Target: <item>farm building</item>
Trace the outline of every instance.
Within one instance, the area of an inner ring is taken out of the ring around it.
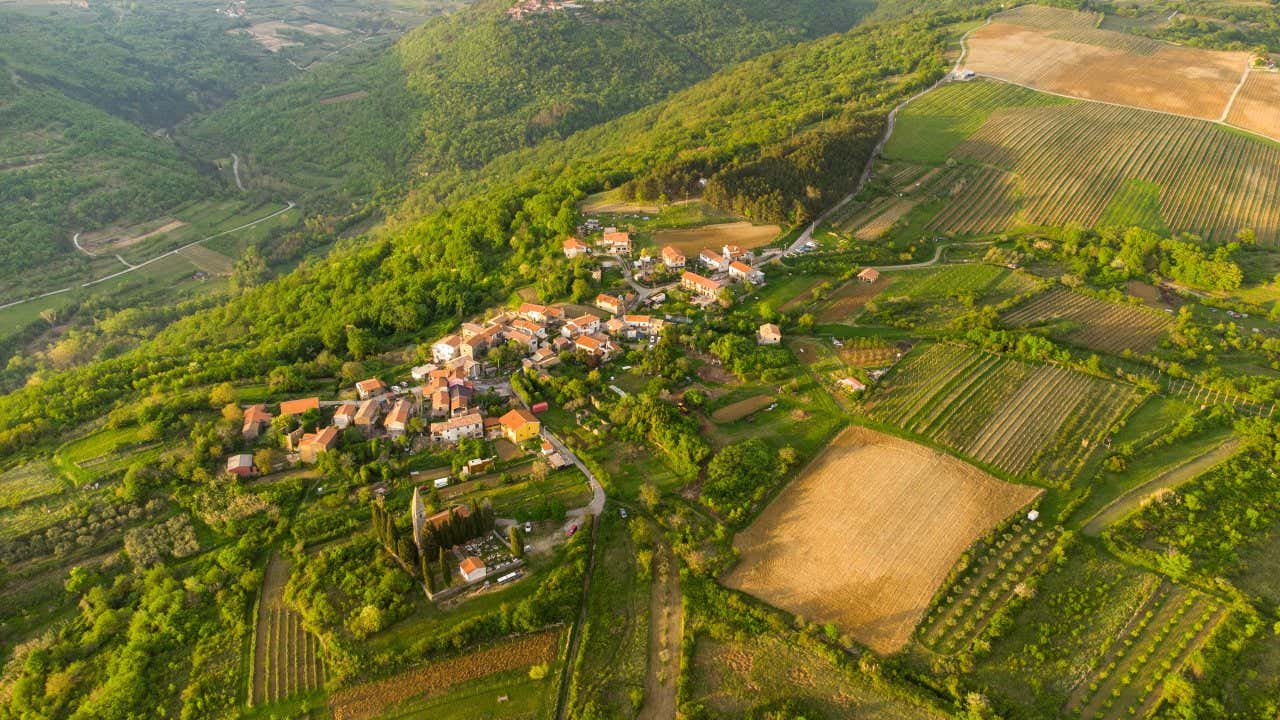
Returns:
[[[590,250],[587,245],[575,237],[570,236],[563,242],[563,251],[566,257],[570,259],[589,254]]]
[[[753,284],[762,284],[764,281],[764,273],[740,261],[734,261],[730,263],[728,273],[730,278],[752,283]]]
[[[880,277],[880,272],[873,268],[867,267],[857,274],[857,278],[864,283],[872,284],[878,281]]]
[[[341,405],[335,410],[333,418],[333,426],[343,429],[353,424],[359,405],[349,402]]]
[[[381,403],[375,399],[369,399],[362,402],[359,406],[353,419],[354,425],[363,429],[366,434],[371,433],[381,415]]]
[[[624,311],[623,302],[620,298],[606,294],[600,293],[595,300],[595,306],[614,315],[619,315]]]
[[[273,416],[267,412],[264,404],[256,404],[251,406],[245,411],[242,429],[242,438],[249,440],[256,439],[272,420]]]
[[[412,406],[409,401],[401,399],[397,401],[391,412],[387,416],[384,421],[384,427],[392,437],[398,437],[404,434],[408,428],[408,423],[412,415]]]
[[[530,411],[520,408],[511,410],[500,418],[504,436],[513,443],[518,445],[539,435],[540,431],[540,422]]]
[[[691,272],[686,271],[682,276],[681,281],[681,286],[685,289],[698,295],[707,296],[714,296],[719,293],[723,286],[719,282]]]
[[[487,570],[483,562],[478,557],[472,556],[468,556],[459,565],[460,572],[466,582],[474,582],[482,579],[485,577]]]
[[[661,254],[661,258],[665,266],[670,269],[680,269],[684,268],[687,260],[685,255],[681,251],[670,245],[662,247]]]
[[[226,469],[227,474],[239,477],[249,477],[256,474],[254,464],[253,455],[247,453],[231,455],[227,460]]]
[[[320,402],[318,397],[313,397],[286,401],[280,403],[280,416],[289,416],[302,414],[310,410],[318,410],[320,406]]]
[[[384,381],[378,378],[371,378],[356,383],[356,387],[357,393],[360,399],[365,400],[385,394],[388,390],[387,386]]]
[[[432,423],[428,428],[433,441],[455,444],[462,438],[482,438],[485,434],[485,427],[484,420],[479,412],[475,412],[441,422]]]
[[[760,345],[774,345],[780,343],[782,338],[782,334],[778,325],[770,323],[760,325],[757,334],[757,343]]]
[[[608,252],[621,255],[627,255],[631,254],[632,244],[630,233],[611,228],[604,231],[600,245]]]
[[[866,385],[854,378],[850,377],[846,377],[838,381],[837,384],[842,388],[851,393],[857,393],[866,390]]]
[[[495,457],[487,458],[475,458],[468,461],[461,471],[464,476],[476,475],[493,470],[495,465]]]
[[[298,446],[299,455],[302,462],[307,463],[316,463],[319,454],[330,451],[336,447],[338,439],[338,429],[330,426],[313,433],[307,433],[302,436]]]

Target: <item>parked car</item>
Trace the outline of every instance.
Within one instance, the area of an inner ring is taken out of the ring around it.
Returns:
[[[628,517],[628,513],[626,509],[627,508],[619,508],[619,514],[622,519],[627,519]]]
[[[532,523],[530,522],[526,522],[524,526],[524,532],[527,534],[532,533]]]
[[[570,526],[566,533],[566,537],[571,538],[576,532],[579,525],[575,524]]]

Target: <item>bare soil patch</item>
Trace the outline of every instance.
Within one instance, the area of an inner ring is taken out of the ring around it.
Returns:
[[[81,234],[80,244],[87,251],[95,255],[116,252],[140,243],[148,239],[174,231],[186,226],[188,223],[178,220],[161,221],[160,225],[150,230],[128,229],[112,229]]]
[[[507,462],[523,456],[523,450],[506,439],[496,439],[494,443],[495,450],[502,462]]]
[[[757,395],[731,404],[717,410],[711,414],[712,419],[719,423],[733,422],[747,417],[767,407],[776,400],[772,395]]]
[[[1259,133],[1274,139],[1280,139],[1280,73],[1254,70],[1250,73],[1234,102],[1227,118],[1228,123]]]
[[[361,99],[369,95],[368,90],[360,90],[344,94],[325,98],[319,101],[319,104],[326,105],[337,104]]]
[[[896,438],[859,427],[846,430],[734,540],[742,560],[723,579],[724,583],[812,621],[832,623],[878,653],[888,654],[901,649],[926,611],[932,597],[961,553],[988,529],[1038,496],[1037,489],[1002,482],[948,455]]]
[[[1071,41],[1055,37],[1054,31],[997,21],[972,32],[968,41],[970,52],[965,66],[981,74],[1043,90],[1080,98],[1114,103],[1217,121],[1221,117],[1250,59],[1249,53],[1212,51],[1162,44],[1150,54],[1137,54],[1115,47]]]
[[[727,244],[738,245],[745,249],[751,249],[770,243],[780,235],[782,229],[777,225],[755,225],[746,221],[712,224],[698,227],[660,230],[654,233],[654,243],[659,246],[671,245],[690,257],[696,256],[703,248],[719,248]]]

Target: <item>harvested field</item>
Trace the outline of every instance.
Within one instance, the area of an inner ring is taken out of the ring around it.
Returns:
[[[1116,422],[1137,406],[1140,396],[1134,388],[1054,366],[1034,365],[958,346],[940,344],[915,352],[900,362],[868,401],[867,412],[877,419],[928,437],[1004,472],[1026,475],[1045,484],[1069,485]]]
[[[1250,53],[1212,51],[1165,44],[1088,26],[1091,14],[1045,8],[1031,8],[1037,20],[1027,21],[1028,12],[1000,15],[992,22],[970,34],[966,68],[990,77],[1072,97],[1123,104],[1217,122],[1224,112],[1251,59]]]
[[[1141,306],[1108,302],[1059,287],[1033,298],[1004,316],[1004,321],[1015,328],[1066,321],[1076,327],[1067,334],[1067,338],[1091,348],[1117,354],[1127,350],[1140,353],[1151,351],[1172,324],[1167,313]]]
[[[303,629],[301,616],[285,604],[283,596],[284,587],[289,575],[289,563],[273,553],[267,565],[262,587],[256,627],[252,684],[252,703],[257,705],[275,702],[300,692],[305,692],[320,688],[324,679],[324,671],[319,655],[319,643],[315,637]]]
[[[95,255],[119,251],[137,244],[145,240],[185,227],[188,223],[178,220],[171,220],[166,222],[162,221],[160,225],[151,230],[140,230],[136,228],[127,230],[110,230],[81,234],[80,245],[88,252]]]
[[[964,234],[999,232],[1017,223],[1061,226],[1075,221],[1087,226],[1097,226],[1115,197],[1133,189],[1133,179],[1144,181],[1161,222],[1174,232],[1193,232],[1214,241],[1229,241],[1241,227],[1253,228],[1263,244],[1280,240],[1280,149],[1211,123],[1095,103],[1074,103],[1054,106],[1007,108],[994,111],[980,129],[954,148],[953,156],[962,163],[976,166],[962,187],[957,188],[951,203],[930,222],[931,229]]]
[[[719,423],[727,423],[741,420],[767,407],[775,401],[775,397],[768,395],[757,395],[731,404],[714,411],[711,415],[712,419]]]
[[[1280,73],[1259,71],[1251,71],[1234,102],[1226,119],[1228,123],[1276,139],[1280,139]]]
[[[617,190],[613,190],[590,196],[584,201],[580,209],[584,214],[615,214],[632,213],[654,215],[660,214],[661,208],[655,204],[623,199]]]
[[[913,443],[862,428],[851,428],[842,433],[797,480],[787,487],[735,541],[742,560],[723,580],[727,584],[812,621],[833,623],[880,654],[892,653],[903,647],[927,609],[933,595],[963,551],[998,522],[1034,499],[1039,491],[998,480],[950,456]]]
[[[751,249],[770,243],[778,237],[781,232],[779,225],[754,225],[748,221],[713,224],[698,227],[660,230],[654,233],[654,243],[659,246],[671,245],[690,257],[696,257],[701,250],[707,248],[719,248],[727,244],[736,244],[745,249]]]
[[[361,99],[370,95],[366,89],[352,92],[326,98],[319,101],[319,104],[326,105],[337,104]]]
[[[552,661],[558,645],[558,631],[547,631],[506,640],[455,658],[434,662],[390,678],[345,689],[333,695],[329,703],[335,720],[365,720],[378,716],[395,704],[411,699],[439,695],[453,685],[491,675],[500,672]]]

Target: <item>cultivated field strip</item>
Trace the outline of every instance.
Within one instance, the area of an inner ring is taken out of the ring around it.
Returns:
[[[1254,70],[1249,75],[1236,98],[1226,119],[1228,123],[1272,137],[1280,137],[1280,73]]]
[[[936,344],[915,352],[896,367],[868,401],[865,409],[875,419],[926,436],[999,470],[1056,485],[1067,485],[1078,473],[1114,424],[1135,408],[1142,397],[1134,388],[1055,366],[1030,364],[948,344]]]
[[[1015,8],[995,16],[996,21],[1048,31],[1053,38],[1121,50],[1134,54],[1149,55],[1161,49],[1163,42],[1131,34],[1098,29],[1103,17],[1100,13],[1067,10],[1035,5],[1027,5]]]
[[[318,639],[303,627],[301,616],[284,602],[283,592],[289,571],[288,562],[274,554],[267,564],[258,610],[254,656],[252,699],[255,705],[270,703],[320,688],[324,681],[324,670],[320,656]]]
[[[1165,314],[1141,306],[1108,302],[1063,288],[1055,288],[1030,300],[1005,315],[1004,320],[1009,326],[1021,328],[1044,323],[1066,321],[1080,326],[1068,334],[1068,338],[1088,347],[1117,354],[1127,349],[1139,353],[1150,351],[1169,328],[1171,321]]]
[[[940,592],[934,605],[916,633],[920,642],[937,653],[952,654],[968,650],[987,630],[996,614],[1016,598],[1029,595],[1031,582],[1049,569],[1050,554],[1063,529],[1023,517],[999,532],[976,543],[960,562],[961,568],[947,587]]]
[[[1214,240],[1227,241],[1241,228],[1253,228],[1262,242],[1273,243],[1280,239],[1280,147],[1265,144],[1206,122],[1095,103],[1077,103],[1057,106],[1011,108],[994,111],[982,127],[956,148],[954,155],[959,161],[982,166],[986,171],[969,176],[950,207],[937,215],[929,225],[934,229],[965,234],[996,232],[1016,222],[1035,225],[1096,224],[1125,181],[1136,178],[1158,185],[1161,216],[1171,230],[1196,233]]]
[[[1075,688],[1068,701],[1066,711],[1072,716],[1100,720],[1128,717],[1148,717],[1161,700],[1165,679],[1180,672],[1192,655],[1200,649],[1228,612],[1223,603],[1198,591],[1170,584],[1166,581],[1156,588],[1114,640],[1088,678]]]
[[[1259,404],[1221,391],[1203,386],[1187,380],[1176,378],[1167,378],[1167,393],[1173,396],[1186,399],[1201,406],[1208,406],[1217,404],[1228,405],[1238,412],[1246,415],[1270,418],[1274,416],[1277,407],[1275,403],[1267,404]]]

